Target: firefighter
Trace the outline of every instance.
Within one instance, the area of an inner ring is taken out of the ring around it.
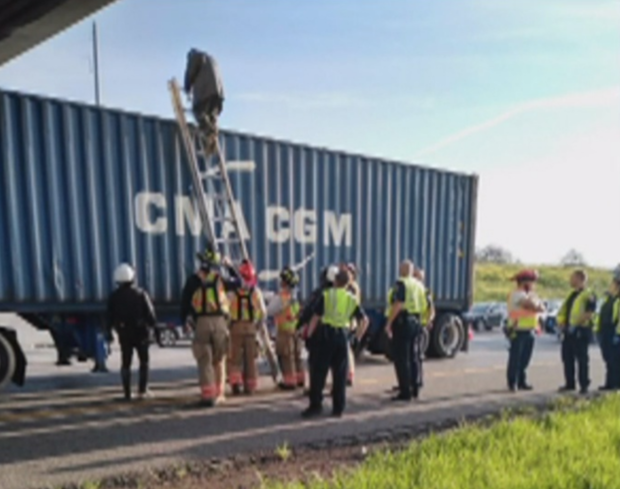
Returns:
[[[338,273],[338,268],[335,266],[330,266],[325,268],[321,271],[319,287],[313,290],[299,316],[296,327],[298,332],[305,341],[305,345],[308,353],[307,359],[309,375],[309,382],[312,382],[312,373],[315,355],[317,348],[320,332],[310,337],[308,335],[308,327],[318,303],[322,299],[324,291],[332,288],[335,278]],[[307,394],[311,393],[308,389]]]
[[[620,372],[618,369],[620,365],[620,277],[612,279],[609,289],[600,311],[596,319],[596,328],[602,355],[606,369],[605,384],[598,389],[602,391],[616,390],[620,388]]]
[[[257,286],[257,278],[255,270],[251,262],[244,260],[238,269],[242,282],[242,286],[233,292],[230,309],[231,321],[231,336],[230,359],[228,376],[233,394],[237,395],[241,393],[242,387],[246,394],[253,394],[257,388],[258,374],[256,361],[257,355],[257,344],[256,340],[257,323],[265,319],[265,307],[261,291]]]
[[[565,384],[558,390],[565,392],[575,390],[575,363],[578,363],[578,378],[581,394],[587,393],[590,381],[589,376],[589,347],[592,337],[593,316],[596,309],[597,299],[593,292],[587,288],[587,275],[584,270],[578,269],[573,272],[570,277],[570,285],[572,289],[563,303],[557,316],[557,321],[562,333],[562,359],[564,367]]]
[[[392,349],[395,367],[399,388],[399,394],[391,399],[395,401],[407,401],[418,397],[419,391],[417,379],[419,375],[417,371],[412,372],[414,365],[419,365],[419,359],[414,357],[415,352],[420,350],[414,350],[414,342],[418,341],[422,326],[421,320],[427,309],[425,290],[421,282],[413,277],[414,267],[412,261],[406,260],[400,266],[400,277],[394,286],[393,299],[386,327],[386,333],[392,341]]]
[[[297,274],[290,267],[285,267],[281,272],[280,277],[281,281],[279,293],[271,301],[268,308],[268,315],[275,318],[276,332],[276,351],[283,374],[283,380],[279,387],[284,390],[293,390],[297,387],[305,388],[305,375],[303,363],[301,356],[302,342],[296,333],[296,327],[300,311],[300,305],[295,293],[295,289],[299,282]]]
[[[539,313],[544,312],[544,307],[534,291],[534,285],[538,278],[538,273],[533,270],[523,270],[512,277],[518,287],[509,294],[507,302],[508,318],[508,324],[506,330],[506,335],[510,343],[507,371],[507,388],[512,392],[519,390],[532,390],[532,386],[527,383],[526,371],[532,356]]]
[[[355,355],[353,349],[357,337],[355,333],[357,328],[357,324],[355,319],[352,319],[350,326],[349,333],[348,365],[347,380],[347,386],[352,386],[355,374]],[[346,290],[355,296],[361,305],[361,294],[359,286],[355,280],[354,276],[356,269],[353,263],[340,263],[340,270],[347,274],[349,278],[346,288]]]
[[[229,345],[228,319],[230,307],[226,292],[235,290],[241,285],[239,277],[228,259],[222,261],[219,254],[210,248],[204,252],[197,255],[201,264],[196,276],[188,279],[183,291],[181,309],[183,314],[189,313],[189,319],[190,325],[194,332],[192,344],[192,350],[197,363],[201,396],[200,404],[205,407],[213,407],[217,400],[223,399],[225,374],[224,362]],[[221,272],[221,264],[227,268],[231,277],[225,278]],[[185,317],[184,322],[189,320]]]
[[[308,330],[308,337],[312,338],[317,335],[316,339],[317,343],[312,366],[310,386],[310,406],[302,412],[302,417],[313,417],[322,414],[323,390],[328,372],[331,369],[333,382],[332,395],[332,415],[339,418],[343,413],[346,403],[347,352],[349,348],[348,337],[348,331],[352,317],[359,320],[362,326],[366,327],[368,320],[356,297],[346,290],[349,279],[348,274],[343,271],[339,271],[336,276],[333,288],[325,290],[313,309],[313,315]]]
[[[131,400],[131,368],[133,352],[136,349],[139,359],[139,398],[142,399],[150,395],[148,388],[149,358],[149,327],[154,328],[156,324],[155,312],[150,298],[147,292],[135,285],[135,270],[129,264],[122,264],[114,271],[114,280],[118,287],[109,296],[107,307],[109,327],[117,332],[121,350],[121,377],[125,400]]]
[[[215,59],[207,53],[192,49],[188,53],[185,73],[184,88],[186,95],[192,93],[192,108],[195,119],[208,142],[208,151],[211,153],[215,152],[218,129],[217,119],[223,110],[224,92],[223,85],[218,65]]]

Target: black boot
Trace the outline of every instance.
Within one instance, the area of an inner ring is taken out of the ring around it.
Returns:
[[[139,370],[139,393],[143,395],[147,392],[148,378],[149,371],[149,367],[148,363],[146,364],[140,365]]]
[[[121,369],[121,378],[123,387],[124,395],[124,400],[131,400],[131,371],[128,369]]]

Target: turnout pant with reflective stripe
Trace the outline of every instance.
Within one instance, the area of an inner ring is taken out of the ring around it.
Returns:
[[[297,337],[294,331],[277,330],[276,339],[276,351],[282,371],[284,384],[291,387],[298,386],[303,387],[305,383],[305,376],[303,362],[301,357],[302,349],[302,342]]]
[[[197,362],[199,381],[202,398],[206,400],[214,400],[223,393],[223,383],[225,376],[224,360],[229,346],[229,335],[227,322],[224,316],[198,316],[192,347],[193,353]]]
[[[250,393],[255,391],[257,387],[258,375],[256,360],[257,355],[256,334],[256,327],[254,323],[238,321],[231,324],[231,342],[228,372],[230,386],[237,387],[243,386],[246,392]]]

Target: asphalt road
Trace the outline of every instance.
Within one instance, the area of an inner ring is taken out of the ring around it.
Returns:
[[[64,483],[94,480],[104,476],[169,465],[181,461],[212,458],[265,449],[272,450],[286,441],[290,445],[374,432],[479,413],[493,406],[502,407],[553,396],[562,379],[558,339],[547,336],[538,339],[529,378],[536,388],[534,392],[511,394],[505,390],[506,345],[501,333],[478,333],[469,352],[451,360],[425,362],[426,384],[420,401],[406,405],[390,403],[388,389],[394,384],[393,367],[380,357],[367,357],[358,365],[356,385],[349,391],[347,412],[342,419],[322,418],[304,422],[298,417],[306,402],[300,395],[275,392],[269,378],[263,376],[259,393],[251,398],[231,398],[215,410],[201,410],[191,406],[197,397],[195,369],[189,348],[184,346],[167,349],[152,348],[152,386],[156,399],[129,405],[118,403],[118,350],[110,361],[111,374],[89,374],[89,363],[60,368],[53,367],[55,356],[53,349],[41,348],[46,342],[44,336],[29,342],[29,383],[23,390],[12,389],[0,395],[0,488],[21,489],[56,486]],[[591,348],[593,387],[599,386],[602,376],[602,367],[598,347]]]

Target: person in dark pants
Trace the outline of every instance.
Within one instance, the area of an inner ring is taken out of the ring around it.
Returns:
[[[584,270],[576,270],[571,274],[570,283],[572,290],[562,305],[557,317],[557,322],[562,331],[562,359],[564,366],[565,385],[560,388],[560,392],[575,391],[575,362],[578,366],[578,378],[581,394],[587,393],[590,384],[589,373],[589,347],[592,337],[593,315],[596,310],[597,300],[593,292],[587,288],[587,275]]]
[[[332,395],[332,415],[338,417],[342,416],[346,403],[346,384],[348,368],[348,330],[352,318],[357,319],[363,327],[366,327],[368,320],[356,297],[346,290],[349,279],[348,274],[344,271],[339,271],[335,279],[334,287],[325,291],[319,300],[313,312],[313,316],[308,329],[308,337],[312,338],[316,333],[320,335],[315,348],[310,385],[310,405],[301,415],[306,418],[322,414],[323,391],[328,372],[331,369],[333,382]]]
[[[435,311],[434,302],[431,290],[425,286],[425,271],[417,266],[414,272],[414,277],[420,281],[425,287],[425,294],[427,306],[424,314],[422,318],[422,329],[426,328],[430,330],[435,317]],[[417,380],[414,378],[418,385],[418,389],[423,388],[423,363],[424,351],[422,351],[423,334],[420,334],[417,341],[414,344],[414,359],[419,359],[419,366],[412,365],[412,376],[415,372],[417,367]]]
[[[420,352],[419,348],[414,349],[414,345],[418,340],[422,327],[422,317],[426,313],[427,305],[425,289],[422,283],[413,277],[414,266],[411,261],[406,260],[400,266],[400,277],[394,286],[394,291],[392,295],[392,303],[386,326],[387,336],[392,339],[392,350],[399,389],[399,394],[391,400],[398,401],[409,401],[413,398],[417,398],[419,393],[418,379],[419,375],[418,368],[421,361],[418,357]]]
[[[618,366],[620,366],[620,331],[619,327],[620,291],[620,278],[617,280],[612,280],[609,291],[598,315],[596,325],[599,343],[606,370],[605,380],[604,385],[598,389],[602,391],[616,390],[620,388],[620,372],[618,372]]]
[[[156,323],[155,312],[148,293],[135,285],[135,272],[130,265],[122,264],[115,270],[114,279],[119,287],[110,294],[108,302],[108,316],[110,328],[117,332],[121,349],[122,360],[121,365],[121,377],[125,400],[131,400],[131,368],[133,353],[136,349],[139,360],[139,398],[142,399],[150,394],[147,388],[148,382],[149,358],[149,327],[155,327]]]
[[[312,292],[301,312],[297,324],[296,329],[304,339],[307,352],[308,378],[310,383],[312,380],[312,372],[315,354],[320,334],[316,334],[311,337],[308,336],[307,331],[315,311],[322,297],[324,292],[332,287],[338,271],[337,267],[331,266],[321,270],[320,283],[319,287]],[[310,391],[310,387],[305,393],[309,395]]]
[[[224,92],[223,85],[218,65],[215,59],[207,53],[192,48],[187,55],[187,63],[185,72],[184,91],[188,94],[192,92],[193,109],[194,116],[203,134],[207,139],[209,152],[214,152],[218,129],[217,119],[223,110]]]
[[[517,288],[509,295],[507,304],[508,316],[508,324],[506,332],[510,345],[507,369],[507,381],[508,389],[513,392],[520,390],[532,390],[533,388],[527,381],[526,372],[532,356],[535,340],[534,336],[538,325],[538,314],[544,311],[544,307],[534,291],[534,285],[538,278],[537,272],[532,270],[523,270],[513,277],[517,284]]]

